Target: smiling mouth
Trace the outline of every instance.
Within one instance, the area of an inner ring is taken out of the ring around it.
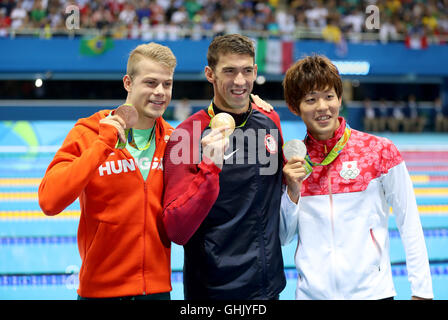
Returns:
[[[331,119],[331,116],[327,115],[322,115],[324,116],[320,116],[314,119],[317,121],[325,121]]]
[[[159,101],[149,100],[149,102],[156,105],[163,106],[165,102],[163,101]]]
[[[246,91],[245,89],[234,89],[230,91],[232,92],[231,93],[234,95],[242,95],[247,92]]]

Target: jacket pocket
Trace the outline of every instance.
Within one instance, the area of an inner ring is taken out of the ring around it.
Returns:
[[[371,240],[375,251],[374,256],[375,254],[375,259],[372,260],[374,261],[373,266],[374,266],[376,270],[381,271],[381,267],[382,251],[381,247],[377,240],[374,233],[373,228],[370,228],[369,231]]]
[[[102,222],[98,222],[98,224],[95,233],[92,238],[88,247],[86,247],[85,257],[84,259],[85,261],[89,261],[89,256],[92,250],[91,249],[95,247],[95,245],[98,240],[99,236],[97,236],[101,234],[102,225],[104,224]]]

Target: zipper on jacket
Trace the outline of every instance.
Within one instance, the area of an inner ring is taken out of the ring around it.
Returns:
[[[143,289],[143,295],[146,295],[146,284],[144,271],[145,269],[145,254],[146,250],[145,245],[145,235],[146,225],[147,205],[146,207],[147,199],[147,186],[146,181],[142,181],[144,182],[144,214],[143,233],[143,250],[142,259],[143,257],[142,264],[142,269]]]
[[[258,223],[259,227],[259,237],[260,247],[262,259],[262,286],[263,296],[267,297],[266,296],[267,276],[266,261],[265,244],[264,237],[264,233],[262,225],[262,219],[260,219],[260,223]]]
[[[143,253],[142,258],[143,256],[142,267],[143,291],[143,295],[147,294],[145,277],[144,273],[145,268],[145,264],[146,242],[145,240],[146,236],[146,219],[148,212],[148,204],[147,183],[148,179],[150,182],[151,175],[153,171],[153,164],[156,153],[155,151],[154,154],[151,160],[149,171],[146,180],[144,180],[143,176],[140,171],[140,175],[143,181],[144,189],[144,213],[143,234]],[[156,145],[156,151],[157,149],[157,140],[155,141]]]
[[[260,210],[258,214],[258,221],[259,219],[258,228],[259,229],[258,236],[258,241],[259,241],[262,266],[262,283],[261,287],[263,296],[267,298],[267,285],[268,281],[267,276],[267,266],[266,257],[265,246],[264,235],[263,220],[263,216],[260,208]],[[261,183],[259,175],[256,175],[257,181],[257,182],[258,187]],[[258,172],[260,172],[260,166],[258,163],[257,168]]]
[[[147,199],[147,185],[139,168],[137,162],[127,149],[123,149],[122,152],[125,153],[126,157],[129,157],[133,159],[138,169],[137,172],[143,182],[144,190],[144,201],[143,205],[144,209],[143,226],[142,233],[143,231],[143,238],[142,271],[142,279],[143,283],[142,290],[142,295],[146,295],[147,294],[146,289],[146,284],[144,272],[145,266],[145,250],[146,252],[145,243],[145,235],[146,225],[147,205],[146,207]],[[148,179],[151,172],[152,164],[152,160],[150,169],[148,173]],[[126,153],[127,151],[128,155]]]
[[[332,237],[332,256],[333,270],[332,274],[334,289],[335,289],[335,293],[338,293],[338,284],[337,277],[335,273],[336,267],[335,269],[336,263],[336,249],[335,240],[334,219],[334,208],[332,191],[331,184],[331,178],[330,171],[331,165],[329,165],[327,174],[328,180],[329,203],[330,207],[330,218]]]
[[[150,163],[150,166],[148,174],[146,181],[143,177],[140,170],[139,169],[140,177],[142,178],[144,189],[144,202],[143,204],[144,208],[143,239],[143,243],[142,266],[142,274],[143,286],[143,290],[142,294],[147,296],[147,291],[145,277],[145,264],[146,242],[146,235],[145,237],[146,231],[146,218],[148,213],[148,209],[147,202],[148,204],[147,186],[147,182],[151,177],[151,176],[153,165],[154,158],[156,154],[157,150],[158,143],[157,136],[157,131],[156,131],[154,136],[155,140],[155,144],[156,144],[154,153]],[[154,126],[155,126],[154,130],[157,130],[157,120]]]
[[[382,251],[380,246],[374,235],[373,229],[371,227],[370,229],[370,234],[372,241],[378,252],[379,259],[378,266],[378,271],[382,271],[381,270],[380,266],[381,262]]]
[[[334,223],[334,212],[333,197],[332,193],[331,182],[330,169],[328,169],[328,187],[329,195],[330,213],[330,219],[332,235],[333,243],[333,247],[334,245],[335,238]]]

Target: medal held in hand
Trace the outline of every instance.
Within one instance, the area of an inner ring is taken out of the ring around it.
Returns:
[[[211,123],[210,121],[210,126],[212,129],[216,129],[225,126],[229,127],[230,128],[225,130],[225,137],[226,137],[230,136],[233,132],[235,128],[235,122],[233,118],[230,114],[224,112],[220,112],[212,118]]]
[[[127,137],[129,133],[129,130],[137,123],[138,119],[138,113],[136,109],[130,104],[124,104],[120,106],[115,110],[114,114],[119,116],[124,120],[125,124],[125,136]],[[124,142],[119,139],[116,146],[117,149],[122,149],[126,146],[127,142],[125,140]]]

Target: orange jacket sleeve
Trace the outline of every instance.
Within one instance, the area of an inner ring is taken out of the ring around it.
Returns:
[[[99,124],[99,132],[97,133],[93,130],[82,125],[76,124],[74,128],[70,131],[63,144],[56,154],[49,166],[42,180],[38,190],[39,204],[41,208],[46,215],[56,215],[62,211],[79,197],[95,172],[113,150],[117,139],[117,129],[110,125],[106,124]],[[92,135],[98,135],[92,144]]]

